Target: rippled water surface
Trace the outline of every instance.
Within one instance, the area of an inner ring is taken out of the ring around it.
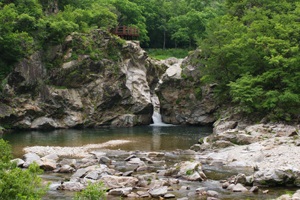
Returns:
[[[70,129],[66,129],[50,131],[17,131],[1,135],[4,139],[9,141],[13,148],[13,152],[15,156],[22,156],[22,149],[27,146],[79,146],[87,144],[94,144],[106,142],[112,140],[128,140],[132,142],[113,147],[111,149],[133,150],[152,151],[157,151],[164,150],[169,151],[177,149],[188,149],[192,144],[197,143],[198,139],[212,133],[212,127],[180,126],[139,126],[141,127],[123,128],[112,128],[90,129],[84,129],[78,130]]]

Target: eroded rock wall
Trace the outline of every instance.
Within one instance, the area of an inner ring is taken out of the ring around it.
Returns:
[[[163,71],[155,65],[149,63],[146,52],[140,48],[139,44],[131,41],[125,42],[102,31],[98,30],[84,36],[75,33],[67,37],[64,44],[48,48],[48,51],[38,52],[31,57],[23,60],[17,64],[14,71],[9,76],[3,90],[0,106],[0,124],[6,128],[39,129],[81,127],[120,126],[124,127],[151,123],[151,118],[153,111],[151,100],[150,87],[158,80],[150,76],[159,76]]]
[[[179,61],[174,58],[168,59],[163,63],[168,66],[168,69],[162,78],[161,83],[157,89],[157,93],[160,99],[161,111],[163,121],[167,123],[177,124],[200,125],[207,125],[211,124],[216,120],[214,115],[218,105],[214,102],[212,88],[213,90],[214,85],[208,85],[204,86],[200,84],[201,72],[201,66],[197,62],[193,63],[193,60],[197,60],[201,59],[200,52],[196,51],[195,53],[181,61]],[[180,67],[178,67],[178,62],[181,62]]]

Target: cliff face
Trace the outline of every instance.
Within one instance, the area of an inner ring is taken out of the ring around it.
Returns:
[[[162,81],[163,82],[159,87],[157,92],[160,100],[162,117],[164,122],[169,123],[176,124],[205,125],[212,124],[216,119],[214,114],[217,109],[217,104],[214,102],[212,88],[213,90],[214,85],[201,86],[200,79],[202,75],[201,72],[201,65],[199,65],[199,61],[201,58],[201,52],[196,50],[193,54],[181,61],[179,69],[178,66],[178,61],[170,59],[165,62],[170,68],[166,71],[167,75],[163,76]]]
[[[140,48],[139,44],[131,41],[125,42],[98,29],[89,34],[79,34],[75,33],[67,37],[62,45],[49,47],[43,51],[37,52],[29,58],[24,59],[16,65],[14,70],[7,78],[2,91],[0,106],[0,126],[7,128],[34,129],[115,126],[123,127],[150,124],[153,111],[152,98],[156,92],[161,100],[161,111],[165,122],[177,124],[206,124],[214,121],[212,114],[215,109],[215,105],[211,104],[210,92],[209,88],[198,89],[198,78],[191,70],[188,58],[184,63],[185,79],[181,74],[181,66],[149,59],[145,51]],[[163,84],[159,83],[160,78]]]
[[[49,47],[47,51],[39,52],[20,62],[9,76],[4,87],[0,106],[1,116],[1,125],[8,127],[27,129],[80,127],[113,126],[131,126],[151,123],[151,118],[153,111],[150,95],[150,86],[156,80],[151,76],[159,76],[161,70],[152,65],[149,72],[147,68],[149,64],[146,53],[135,42],[122,42],[117,38],[98,30],[86,35],[74,34],[68,37],[62,46]]]

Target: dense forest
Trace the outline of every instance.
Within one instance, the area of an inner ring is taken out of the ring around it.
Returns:
[[[202,59],[198,61],[204,66],[202,70],[204,75],[201,81],[205,83],[217,83],[216,90],[216,95],[221,102],[234,102],[238,104],[241,112],[250,113],[269,113],[269,118],[289,121],[299,116],[300,110],[300,58],[299,53],[300,25],[300,2],[292,0],[241,0],[237,1],[229,0],[93,0],[66,0],[62,1],[54,0],[0,0],[0,80],[5,84],[5,78],[17,61],[30,55],[35,51],[45,49],[49,46],[62,43],[66,36],[73,32],[89,32],[94,29],[102,28],[109,31],[118,25],[127,25],[139,28],[141,45],[146,48],[199,48],[202,52]]]

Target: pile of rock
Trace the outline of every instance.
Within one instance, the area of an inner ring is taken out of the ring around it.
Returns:
[[[208,179],[202,170],[201,163],[196,161],[187,161],[174,163],[170,164],[165,161],[170,157],[175,158],[177,156],[171,153],[155,152],[128,152],[117,150],[108,150],[106,151],[93,151],[87,156],[83,158],[68,158],[59,156],[53,153],[42,157],[35,153],[31,152],[24,155],[24,160],[20,159],[15,159],[19,167],[27,167],[34,162],[38,164],[42,169],[56,173],[69,173],[70,177],[57,183],[51,183],[50,190],[82,191],[89,183],[103,182],[108,193],[106,194],[116,196],[138,198],[150,197],[155,198],[161,197],[166,199],[178,197],[182,197],[182,193],[186,193],[186,196],[197,195],[217,198],[218,193],[204,188],[191,190],[189,186],[187,186],[189,181],[202,181]]]

